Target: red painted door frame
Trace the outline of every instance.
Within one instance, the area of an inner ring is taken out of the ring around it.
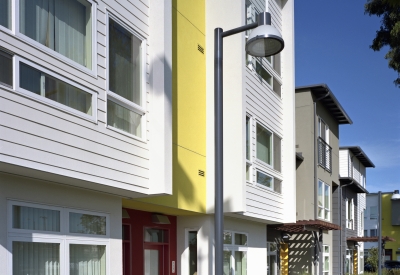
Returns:
[[[166,214],[171,224],[156,224],[152,222],[152,213],[138,210],[126,209],[130,217],[130,218],[124,218],[122,222],[125,229],[129,228],[129,234],[125,233],[125,235],[129,235],[129,240],[123,241],[124,251],[129,251],[131,256],[125,255],[128,253],[124,252],[124,275],[140,275],[144,274],[144,249],[149,248],[159,249],[162,251],[163,265],[162,271],[164,272],[159,275],[172,275],[177,274],[176,267],[177,254],[176,239],[176,217],[167,215]],[[145,231],[146,228],[150,228],[166,230],[167,234],[167,240],[163,243],[149,243],[144,241]],[[175,261],[175,272],[172,274],[172,262]],[[127,259],[130,258],[129,265]],[[128,246],[127,241],[129,244],[129,249]]]

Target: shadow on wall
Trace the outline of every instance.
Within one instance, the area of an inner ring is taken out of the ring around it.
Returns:
[[[289,274],[312,274],[313,270],[314,252],[314,242],[313,237],[311,233],[302,233],[298,234],[292,234],[290,240],[288,241],[289,247]]]

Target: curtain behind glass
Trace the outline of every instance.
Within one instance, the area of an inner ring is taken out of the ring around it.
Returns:
[[[121,106],[117,104],[110,100],[107,100],[107,124],[111,126],[119,129],[139,137],[141,136],[141,116],[132,111]]]
[[[70,275],[106,275],[106,245],[90,245],[70,244],[69,248],[70,264]]]
[[[235,275],[246,275],[247,273],[247,252],[235,251]]]
[[[60,232],[60,211],[56,210],[45,209],[30,207],[13,205],[13,228],[30,230],[51,231],[56,232]]]
[[[90,4],[84,5],[76,0],[20,0],[20,31],[21,33],[50,48],[86,67],[91,68],[91,27]]]
[[[11,5],[10,0],[0,0],[0,25],[1,25],[7,28],[10,28],[11,24],[10,23],[11,19],[10,12],[11,8],[10,10]]]
[[[50,243],[16,242],[14,241],[12,246],[13,262],[13,275],[60,275],[60,244],[56,243]]]
[[[263,161],[268,164],[271,164],[271,135],[268,131],[258,124],[257,125],[257,130],[256,128],[257,134],[257,144],[256,149],[257,147],[257,158]]]
[[[109,90],[141,106],[141,45],[142,41],[130,33],[114,21],[110,19],[109,24]]]

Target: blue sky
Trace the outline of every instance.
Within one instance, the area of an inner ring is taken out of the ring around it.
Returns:
[[[397,75],[393,70],[388,68],[388,63],[384,56],[389,48],[384,48],[378,53],[369,48],[380,24],[380,18],[364,15],[364,5],[367,0],[341,0],[337,1],[327,0],[296,0],[295,6],[296,86],[322,83],[326,83],[330,88],[353,121],[353,125],[340,125],[340,146],[360,146],[377,167],[367,169],[367,189],[371,192],[383,191],[390,192],[396,189],[400,189],[400,89],[394,86],[393,81]]]

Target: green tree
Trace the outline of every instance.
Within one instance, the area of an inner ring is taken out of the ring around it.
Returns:
[[[385,56],[389,63],[389,67],[396,71],[398,75],[397,79],[394,80],[394,84],[398,87],[400,87],[400,0],[367,0],[365,7],[365,14],[379,16],[377,17],[382,17],[380,29],[376,32],[376,36],[370,46],[375,51],[380,51],[385,46],[389,46],[389,50]]]
[[[366,259],[366,263],[371,265],[372,269],[375,271],[377,271],[378,267],[378,263],[379,259],[378,254],[378,250],[375,246],[368,251],[368,258]]]

